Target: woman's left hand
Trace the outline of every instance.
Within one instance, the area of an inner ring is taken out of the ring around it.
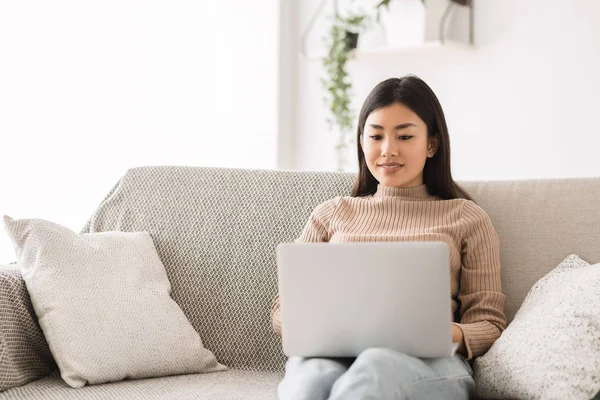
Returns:
[[[466,347],[465,349],[464,336],[462,330],[457,326],[454,324],[452,324],[452,341],[458,343],[459,345],[457,350],[460,354],[465,355]]]

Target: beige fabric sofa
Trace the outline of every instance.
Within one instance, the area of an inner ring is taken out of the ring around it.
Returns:
[[[274,399],[284,364],[280,339],[272,333],[269,317],[271,301],[277,290],[275,248],[278,243],[291,241],[298,236],[312,209],[324,200],[350,192],[355,175],[349,173],[269,171],[188,167],[142,167],[128,170],[100,204],[81,232],[115,231],[150,231],[173,287],[172,295],[202,338],[204,343],[230,370],[223,372],[128,381],[72,389],[61,380],[36,322],[16,265],[0,266],[0,317],[4,318],[0,331],[0,388],[19,384],[0,393],[0,399],[87,399],[112,398],[145,399]],[[460,182],[463,186],[490,215],[501,240],[502,275],[503,289],[507,297],[505,311],[510,322],[534,282],[573,252],[590,261],[600,261],[600,178],[582,179]]]

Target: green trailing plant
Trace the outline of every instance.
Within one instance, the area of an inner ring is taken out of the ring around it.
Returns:
[[[331,128],[336,128],[339,134],[339,139],[336,148],[338,159],[338,171],[342,171],[345,163],[344,152],[352,141],[352,130],[355,118],[354,111],[351,106],[352,94],[352,82],[347,71],[347,63],[353,56],[352,50],[356,47],[358,35],[368,27],[371,18],[365,14],[357,13],[344,17],[338,15],[334,16],[332,25],[325,40],[328,50],[327,54],[322,60],[326,75],[321,81],[322,85],[326,92],[325,99],[330,115],[327,121]]]

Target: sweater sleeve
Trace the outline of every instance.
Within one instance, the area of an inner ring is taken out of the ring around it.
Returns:
[[[462,211],[463,236],[462,243],[462,264],[458,299],[460,306],[460,322],[455,324],[462,330],[467,352],[467,360],[484,354],[492,345],[506,327],[506,318],[504,312],[505,295],[502,293],[500,275],[499,239],[488,215],[484,210],[471,201],[466,201]]]
[[[339,198],[335,198],[319,204],[312,212],[300,236],[294,241],[295,243],[312,242],[328,242],[332,234],[330,224],[336,209],[337,202]],[[272,327],[276,334],[281,335],[281,326],[280,307],[279,294],[277,294],[272,302],[271,311],[271,315]]]

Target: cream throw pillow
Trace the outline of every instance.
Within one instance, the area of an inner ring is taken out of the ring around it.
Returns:
[[[537,282],[531,289],[514,319],[486,354],[473,362],[478,398],[511,399],[517,398],[538,399],[591,399],[600,389],[600,264],[590,265],[575,255],[570,255],[558,266]]]
[[[110,232],[78,234],[60,225],[40,219],[28,219],[14,220],[4,215],[5,227],[13,242],[23,277],[42,330],[66,383],[73,387],[123,380],[225,370],[226,367],[218,363],[213,353],[203,346],[201,339],[180,308],[170,297],[171,287],[164,267],[158,256],[151,236],[146,232]]]

